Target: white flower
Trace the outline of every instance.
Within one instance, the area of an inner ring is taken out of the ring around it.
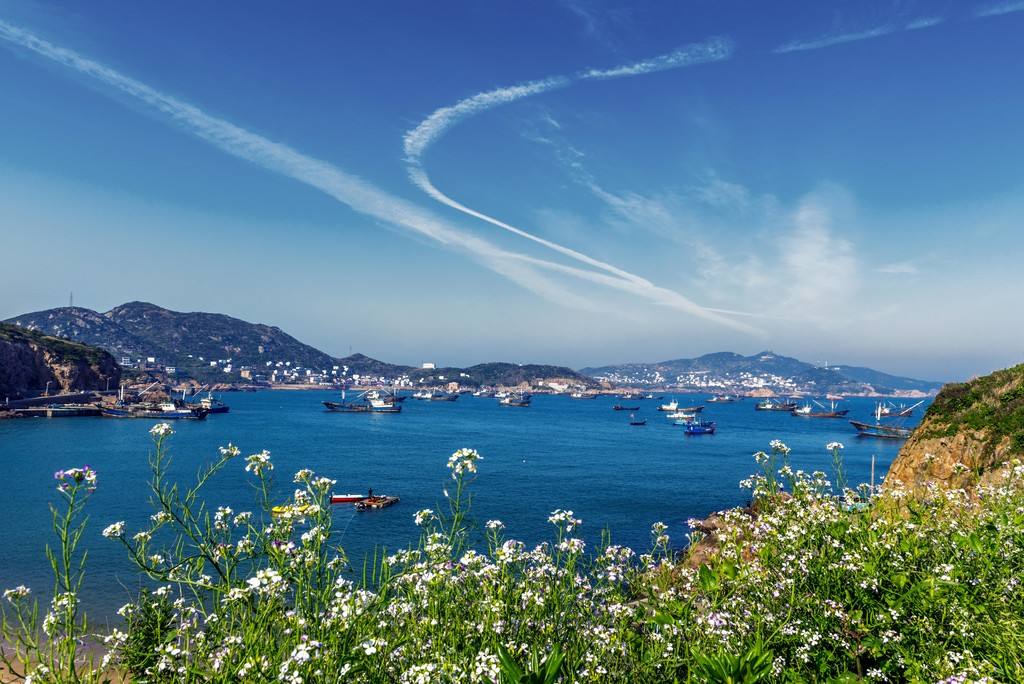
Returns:
[[[483,458],[475,449],[462,448],[453,453],[448,460],[447,467],[452,470],[452,475],[453,479],[466,472],[473,473],[477,472],[476,460],[477,461]]]
[[[414,518],[415,523],[417,526],[421,526],[430,521],[436,519],[435,513],[430,509],[424,509],[415,513]]]
[[[486,529],[497,531],[503,529],[505,526],[503,522],[499,520],[489,520],[486,524]]]
[[[8,589],[3,592],[4,599],[13,604],[22,599],[28,596],[31,592],[29,588],[23,585],[19,585],[12,589]]]
[[[222,457],[229,458],[237,457],[240,453],[240,449],[236,446],[230,443],[226,446],[219,447],[219,451]]]
[[[159,423],[153,426],[149,431],[152,436],[159,438],[167,437],[175,433],[169,423],[163,422],[165,423]]]
[[[311,469],[305,468],[298,471],[293,478],[293,482],[297,483],[301,483],[308,482],[312,477],[314,473]]]
[[[247,464],[245,468],[246,472],[252,472],[257,475],[261,475],[264,470],[273,470],[273,465],[270,461],[270,451],[264,450],[259,453],[251,455],[245,458]]]
[[[560,526],[564,524],[566,532],[570,532],[577,527],[582,525],[582,521],[573,517],[573,511],[569,510],[556,509],[549,517],[548,521],[556,526]]]
[[[102,532],[102,536],[106,538],[119,538],[123,536],[125,525],[125,521],[118,521],[106,527]]]
[[[826,445],[826,449],[830,451],[843,450],[844,446],[841,442],[833,441]]]
[[[791,449],[784,443],[780,440],[776,439],[771,441],[769,445],[773,451],[786,455],[790,453]]]

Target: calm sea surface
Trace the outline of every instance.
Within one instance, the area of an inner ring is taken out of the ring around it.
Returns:
[[[412,543],[418,537],[412,514],[421,508],[442,508],[447,456],[459,447],[475,447],[484,457],[473,489],[476,520],[501,519],[510,535],[533,545],[550,537],[549,511],[569,508],[584,521],[583,532],[589,544],[595,544],[606,527],[615,543],[645,549],[653,521],[665,521],[676,544],[684,544],[687,519],[748,501],[737,483],[757,469],[750,455],[778,437],[791,446],[793,467],[831,472],[827,442],[841,441],[850,481],[868,481],[872,454],[876,456],[879,480],[900,447],[898,442],[858,438],[846,420],[796,418],[784,413],[755,411],[753,399],[730,404],[708,404],[703,416],[718,423],[717,435],[688,437],[657,411],[657,401],[638,401],[648,426],[629,427],[629,413],[612,411],[613,398],[578,402],[562,396],[536,396],[530,408],[500,407],[495,400],[464,396],[454,403],[406,400],[401,415],[328,414],[319,403],[332,394],[313,391],[269,391],[223,395],[232,412],[174,425],[172,474],[182,483],[190,482],[199,467],[216,458],[218,446],[233,442],[247,454],[267,448],[272,452],[278,499],[291,493],[293,473],[304,466],[337,480],[335,492],[366,491],[399,495],[402,503],[384,510],[356,514],[349,505],[335,507],[336,530],[355,565],[378,545],[394,549]],[[0,462],[7,486],[0,502],[3,550],[0,556],[0,589],[24,583],[44,597],[53,583],[43,549],[53,539],[47,505],[58,500],[51,474],[58,469],[89,464],[99,472],[99,487],[90,502],[85,544],[89,551],[85,604],[94,618],[109,616],[139,583],[119,545],[100,536],[103,526],[124,518],[133,532],[145,525],[151,510],[147,488],[150,421],[91,418],[0,420]],[[241,458],[208,486],[207,502],[236,510],[253,510],[256,498]],[[843,403],[852,418],[870,419],[873,401],[853,399]],[[706,396],[679,395],[680,404],[702,403]],[[919,407],[907,425],[915,425],[925,407]]]

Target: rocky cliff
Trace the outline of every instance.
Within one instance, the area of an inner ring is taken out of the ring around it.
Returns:
[[[25,330],[14,325],[0,324],[0,400],[35,394],[50,385],[50,393],[66,391],[83,391],[107,388],[108,380],[110,387],[117,388],[120,378],[120,368],[110,354],[100,349],[83,344],[46,335],[36,331]]]
[[[939,393],[920,424],[890,467],[887,479],[896,479],[909,486],[919,486],[929,480],[953,487],[965,487],[978,482],[984,483],[997,481],[1008,461],[1024,456],[1024,363],[965,383],[946,385]]]

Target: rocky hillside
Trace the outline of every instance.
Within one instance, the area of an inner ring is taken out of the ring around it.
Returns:
[[[918,486],[928,481],[936,481],[952,487],[967,486],[978,481],[991,482],[998,480],[1005,465],[1012,459],[1024,457],[1024,363],[965,383],[946,385],[939,393],[914,432],[890,467],[888,478],[896,479],[908,485]]]
[[[144,302],[131,302],[116,307],[102,314],[79,307],[64,307],[22,315],[7,321],[23,327],[96,345],[119,356],[142,357],[154,356],[167,365],[187,366],[199,363],[199,356],[205,360],[232,359],[233,365],[262,365],[267,361],[281,361],[308,368],[328,369],[336,362],[328,355],[299,341],[275,327],[251,323],[221,314],[198,312],[177,312]]]
[[[769,387],[780,392],[797,391],[815,394],[837,393],[842,394],[873,394],[886,395],[936,392],[942,384],[892,375],[867,368],[832,364],[827,366],[813,364],[769,351],[748,356],[729,352],[717,352],[694,358],[684,358],[652,363],[630,363],[582,369],[580,373],[594,378],[624,385],[675,385],[696,387],[707,378],[722,383],[717,387],[731,391],[742,391],[745,377],[763,378]]]
[[[474,365],[466,368],[458,368],[416,369],[409,374],[414,381],[422,381],[427,384],[438,384],[449,381],[456,381],[465,386],[499,386],[514,387],[522,383],[533,384],[550,381],[570,385],[597,386],[593,380],[567,367],[547,365],[529,364],[522,365],[509,363],[495,362]]]
[[[12,325],[0,323],[0,399],[33,395],[46,388],[50,382],[50,393],[104,389],[108,386],[116,388],[120,380],[120,369],[112,356],[102,349],[24,329]]]

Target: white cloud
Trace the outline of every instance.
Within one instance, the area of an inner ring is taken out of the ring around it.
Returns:
[[[889,34],[897,30],[893,25],[882,25],[865,31],[836,34],[827,34],[814,38],[793,40],[778,47],[772,52],[779,53],[785,53],[797,51],[814,50],[841,44],[871,39]]]
[[[980,18],[1002,15],[1020,11],[1024,11],[1024,1],[1020,0],[1011,0],[1009,1],[996,3],[983,7],[976,12],[976,16]]]

